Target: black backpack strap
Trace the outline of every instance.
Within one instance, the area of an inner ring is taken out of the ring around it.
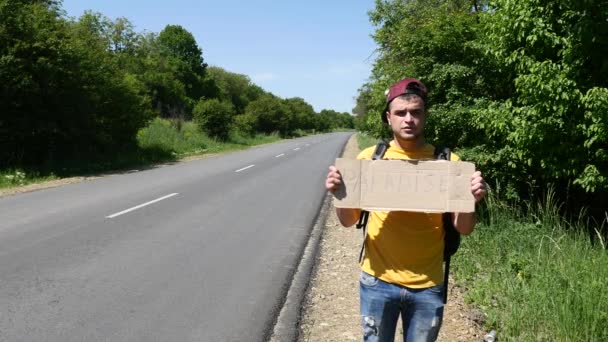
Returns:
[[[448,295],[448,287],[451,256],[458,250],[460,243],[460,235],[456,230],[453,224],[452,215],[451,213],[443,213],[442,219],[444,231],[444,260],[445,264],[444,271],[443,303],[446,304]],[[434,158],[440,160],[444,160],[451,161],[451,150],[447,147],[436,146],[434,152]]]
[[[358,260],[360,264],[363,260],[363,258],[367,233],[367,223],[369,216],[369,212],[367,211],[362,211],[361,214],[359,222],[357,225],[358,229],[362,228],[362,237],[363,237],[361,246]]]
[[[385,153],[389,146],[389,145],[386,141],[382,140],[377,143],[377,144],[371,159],[374,160],[382,159],[383,158]]]
[[[454,226],[451,213],[448,212],[443,214],[442,218],[444,230],[444,254],[443,258],[445,263],[444,272],[443,304],[447,304],[449,276],[451,256],[456,252],[459,247],[460,243],[460,234],[456,230]]]
[[[448,257],[445,260],[444,275],[443,300],[443,304],[447,304],[448,291],[449,273],[450,263],[451,259],[452,258]]]
[[[451,151],[449,147],[446,147],[436,146],[434,150],[434,159],[441,160],[445,160],[450,161],[451,159]]]
[[[363,210],[362,209],[358,223],[356,225],[357,230],[362,228],[363,240],[359,255],[359,263],[362,262],[365,246],[367,231],[366,229],[369,216],[369,211]],[[382,159],[389,145],[386,141],[382,140],[377,143],[377,144],[371,159],[374,160]]]
[[[357,230],[358,229],[362,229],[363,241],[360,249],[359,258],[359,263],[363,262],[362,261],[363,256],[366,237],[367,231],[366,229],[367,223],[369,216],[369,212],[364,210],[362,210],[360,216],[359,221],[356,225]]]

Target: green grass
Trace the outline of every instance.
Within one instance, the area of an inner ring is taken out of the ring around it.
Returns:
[[[581,213],[579,222],[571,223],[560,216],[560,205],[555,202],[553,194],[550,190],[545,199],[523,206],[509,205],[492,193],[479,210],[480,221],[472,235],[463,238],[461,247],[452,260],[452,268],[456,283],[466,289],[466,301],[487,314],[486,330],[496,329],[500,341],[608,341],[608,253],[604,239],[607,221],[602,228],[594,229],[583,222],[585,215]],[[357,134],[360,149],[375,145],[378,140],[362,134]]]
[[[43,181],[53,180],[59,178],[53,173],[42,175],[37,172],[29,171],[22,169],[10,169],[6,170],[0,170],[0,188],[8,188],[13,187],[22,186]]]
[[[376,145],[378,143],[378,139],[361,132],[360,131],[357,135],[357,140],[359,148],[360,149],[362,150],[368,147]]]
[[[525,216],[522,210],[511,207],[491,196],[483,214],[484,218],[471,236],[464,238],[461,248],[453,260],[455,281],[467,289],[466,300],[488,314],[487,327],[497,329],[500,340],[517,341],[608,341],[608,254],[605,248],[605,241],[597,236],[593,243],[587,227],[581,222],[568,223],[558,215],[559,208],[549,195],[542,203],[528,206]]]
[[[138,134],[138,142],[140,147],[144,150],[152,150],[161,151],[166,154],[171,154],[177,158],[208,153],[216,153],[244,149],[253,146],[277,141],[281,139],[278,134],[247,136],[234,131],[230,135],[228,141],[221,141],[211,138],[207,135],[199,130],[196,125],[192,122],[175,123],[165,119],[155,119],[149,126],[141,130]]]
[[[176,157],[206,152],[209,146],[214,144],[213,140],[200,132],[194,123],[190,122],[174,122],[164,119],[156,118],[146,127],[140,130],[137,135],[138,146],[143,150],[155,150],[170,154]]]
[[[90,156],[84,159],[65,161],[51,167],[44,171],[36,170],[27,170],[23,168],[0,170],[0,188],[9,188],[61,178],[119,171],[131,168],[145,168],[161,162],[172,162],[188,156],[212,153],[218,153],[246,149],[252,146],[274,142],[282,139],[277,134],[271,135],[260,134],[253,136],[245,136],[233,131],[227,141],[219,141],[208,136],[199,130],[193,122],[183,122],[157,118],[146,127],[140,130],[137,135],[138,147],[124,150],[119,153],[111,152],[105,155]]]

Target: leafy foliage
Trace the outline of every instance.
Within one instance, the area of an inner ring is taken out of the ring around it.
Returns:
[[[207,145],[204,141],[205,139],[201,135],[200,131],[192,123],[180,126],[166,119],[155,118],[148,126],[140,130],[137,135],[137,139],[139,147],[145,150],[152,151],[158,151],[169,154],[183,154],[194,151],[200,152],[206,149]]]
[[[209,77],[216,88],[215,91],[215,97],[231,102],[234,105],[236,113],[241,114],[243,113],[246,106],[252,101],[257,99],[264,94],[266,94],[266,92],[258,86],[252,83],[249,78],[245,75],[230,72],[218,67],[213,66],[208,68]]]
[[[204,132],[220,140],[225,140],[229,137],[232,122],[234,115],[234,106],[229,102],[212,99],[206,100],[202,99],[197,104],[194,110],[194,120]]]
[[[0,132],[3,148],[0,152],[0,166],[15,165],[48,165],[59,159],[91,153],[98,153],[120,146],[134,144],[136,131],[145,124],[150,116],[148,99],[143,95],[142,84],[120,71],[106,48],[91,31],[80,27],[73,27],[60,17],[60,13],[54,3],[1,1],[0,10],[0,87],[3,99],[11,99],[0,103]]]
[[[255,126],[255,130],[259,132],[268,133],[276,132],[283,136],[287,136],[289,133],[289,114],[287,108],[279,98],[269,95],[261,97],[258,99],[249,103],[245,111],[245,115],[248,115],[254,118]]]
[[[581,204],[591,204],[605,208],[608,203],[605,192],[608,188],[607,128],[608,78],[608,20],[608,8],[599,1],[572,2],[563,0],[550,2],[538,0],[457,1],[436,0],[422,1],[377,0],[375,9],[370,12],[370,21],[378,27],[373,37],[378,44],[378,55],[370,82],[361,87],[356,109],[365,108],[365,118],[357,122],[359,128],[377,137],[386,136],[387,131],[380,121],[385,102],[384,92],[390,84],[404,77],[417,77],[429,87],[427,139],[435,143],[458,148],[462,156],[476,162],[493,184],[502,184],[510,198],[525,198],[543,191],[548,184],[554,184],[561,193],[566,193]]]
[[[132,23],[123,16],[112,20],[100,13],[86,11],[78,18],[65,18],[60,0],[0,0],[0,97],[0,170],[25,170],[27,175],[50,174],[67,166],[74,170],[96,163],[104,170],[114,158],[121,165],[129,164],[128,160],[118,161],[121,157],[152,161],[186,153],[185,149],[202,150],[196,143],[183,137],[182,127],[196,127],[188,122],[194,115],[199,137],[204,136],[206,145],[210,136],[218,140],[237,139],[242,142],[266,141],[257,133],[278,133],[284,137],[318,131],[318,115],[304,99],[281,99],[251,82],[248,76],[230,72],[218,67],[208,67],[203,58],[202,49],[188,30],[180,25],[167,25],[160,33],[136,32]],[[170,120],[152,121],[156,115]],[[168,122],[175,123],[175,127],[166,127]],[[340,119],[338,125],[349,123]]]

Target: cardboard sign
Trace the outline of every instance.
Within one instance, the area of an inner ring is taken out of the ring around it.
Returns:
[[[338,158],[335,165],[342,174],[343,186],[334,193],[335,198],[334,206],[338,208],[359,208],[367,210],[384,211],[452,212],[475,212],[475,202],[471,190],[471,177],[475,170],[474,163],[464,162],[401,160],[362,160]]]

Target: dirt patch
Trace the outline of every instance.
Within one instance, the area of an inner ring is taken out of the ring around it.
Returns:
[[[3,189],[0,189],[0,197],[13,195],[21,193],[34,191],[44,189],[56,187],[69,184],[77,183],[98,178],[101,176],[93,176],[91,177],[75,177],[65,178],[37,183],[21,186]]]
[[[358,256],[362,240],[361,232],[353,227],[349,228],[342,227],[337,218],[332,205],[321,240],[318,258],[304,304],[300,328],[299,341],[356,341],[362,339],[359,314],[359,303],[358,282],[360,271],[358,263]],[[453,279],[450,283],[449,299],[445,309],[443,324],[438,341],[479,341],[483,339],[484,333],[476,322],[480,319],[474,310],[463,303],[463,290],[455,285]],[[359,151],[354,134],[345,147],[343,158],[355,158]],[[399,327],[397,341],[402,341],[402,331]]]

